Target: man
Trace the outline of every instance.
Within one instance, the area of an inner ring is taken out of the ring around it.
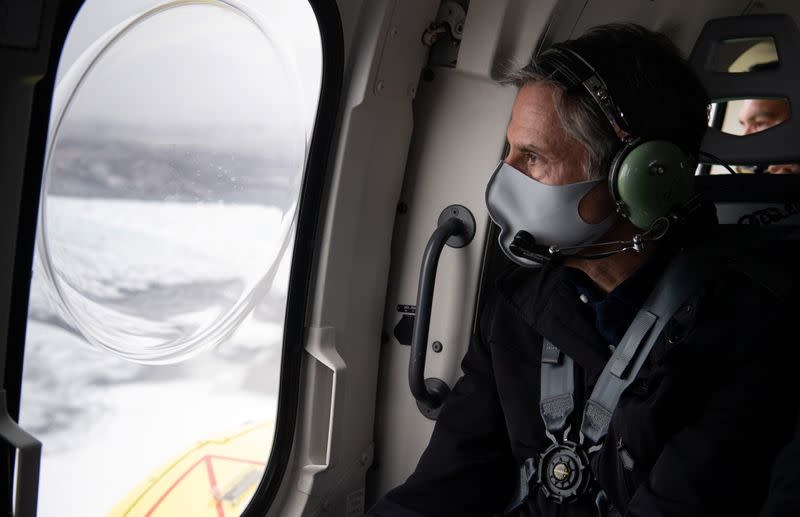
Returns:
[[[692,282],[678,282],[654,290],[663,275],[675,271],[674,259],[714,232],[714,214],[693,205],[690,190],[694,165],[686,156],[697,153],[706,125],[706,98],[703,88],[666,37],[632,25],[602,26],[545,52],[510,79],[519,89],[507,131],[510,153],[496,171],[486,192],[491,217],[501,227],[500,246],[520,266],[501,277],[481,312],[479,328],[462,363],[463,373],[443,407],[428,447],[408,481],[386,494],[367,514],[378,517],[515,515],[519,516],[672,515],[755,515],[766,494],[771,462],[792,431],[795,414],[782,406],[781,394],[791,389],[789,365],[780,337],[786,323],[786,312],[769,289],[722,261],[713,267],[717,272],[694,287],[652,336],[630,323],[647,318],[643,305],[658,313],[651,303],[653,295]],[[623,359],[634,334],[654,348],[628,359],[620,375],[633,381],[610,407],[614,416],[602,423],[596,402],[605,400],[595,387],[609,382],[607,361]],[[656,186],[645,207],[671,203],[653,215],[633,205],[641,185],[628,192],[631,179]],[[658,139],[659,158],[650,157],[649,139]],[[648,359],[634,376],[628,369],[640,357]],[[625,179],[631,165],[645,164],[635,177]],[[565,394],[574,406],[549,404]]]
[[[739,114],[739,121],[744,131],[744,135],[755,133],[778,125],[787,120],[791,114],[789,102],[785,99],[748,99],[743,101]],[[800,164],[791,164],[769,165],[765,172],[776,174],[800,174]],[[765,63],[761,63],[751,66],[749,70],[751,72],[774,69],[778,66],[777,60]]]

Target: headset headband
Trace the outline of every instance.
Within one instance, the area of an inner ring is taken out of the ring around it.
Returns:
[[[537,64],[547,73],[566,86],[569,91],[582,85],[600,108],[622,141],[628,143],[636,139],[631,130],[624,113],[612,98],[608,87],[597,70],[588,63],[580,54],[564,45],[557,44],[541,54],[537,60]]]

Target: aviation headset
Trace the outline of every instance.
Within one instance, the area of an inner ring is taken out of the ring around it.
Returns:
[[[619,105],[615,102],[607,85],[597,70],[593,67],[577,52],[564,44],[556,44],[538,57],[537,64],[552,80],[565,87],[569,94],[583,87],[599,107],[620,139],[621,144],[612,161],[608,176],[608,187],[618,213],[640,229],[650,228],[655,221],[672,213],[676,208],[689,202],[693,193],[693,176],[697,160],[672,141],[647,139],[636,136]]]

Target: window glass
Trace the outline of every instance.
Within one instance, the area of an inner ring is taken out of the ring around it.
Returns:
[[[724,40],[717,45],[707,64],[707,69],[717,72],[738,73],[746,73],[751,71],[751,65],[760,62],[778,60],[774,38],[769,36],[753,37]]]
[[[315,17],[308,3],[295,0],[248,0],[161,2],[87,0],[73,25],[62,56],[53,108],[28,319],[20,423],[44,443],[38,515],[59,517],[105,515],[240,515],[265,471],[273,435],[294,218],[321,81],[321,49]]]
[[[752,98],[730,100],[712,104],[710,112],[712,120],[717,114],[724,115],[724,119],[719,121],[717,125],[722,132],[736,136],[744,136],[763,131],[782,124],[791,117],[791,105],[788,99],[784,97],[754,97]],[[723,109],[723,113],[718,112]]]

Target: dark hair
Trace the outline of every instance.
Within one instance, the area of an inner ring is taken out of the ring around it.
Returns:
[[[609,24],[592,28],[580,37],[559,44],[576,52],[598,72],[607,85],[613,98],[624,113],[633,135],[647,139],[665,139],[675,143],[688,153],[697,154],[708,123],[708,98],[704,88],[690,66],[667,36],[634,24]],[[540,67],[535,56],[531,63],[522,69],[507,75],[503,82],[522,86],[531,81],[544,81],[554,84],[564,92],[556,108],[566,131],[586,146],[589,156],[588,173],[589,179],[606,176],[619,142],[607,118],[584,89],[569,90]]]

